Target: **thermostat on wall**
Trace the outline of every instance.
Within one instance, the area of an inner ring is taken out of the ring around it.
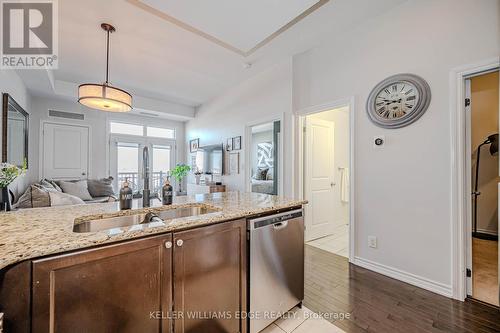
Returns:
[[[385,144],[385,136],[377,136],[373,138],[373,144],[374,148],[378,148],[376,149],[382,148]]]

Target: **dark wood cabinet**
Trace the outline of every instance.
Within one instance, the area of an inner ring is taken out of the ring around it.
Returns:
[[[26,291],[26,301],[15,307],[10,307],[16,314],[5,314],[10,318],[28,317],[31,302],[31,325],[28,318],[23,325],[10,326],[20,328],[12,332],[27,332],[31,326],[31,333],[61,332],[84,333],[147,332],[164,333],[247,333],[247,321],[239,315],[246,314],[247,294],[247,258],[246,221],[242,219],[166,235],[154,236],[76,252],[59,255],[24,263],[21,270],[13,271],[5,280],[16,281],[17,271],[22,272],[26,282],[18,287]],[[15,295],[7,294],[11,302]]]
[[[247,332],[246,320],[240,320],[239,314],[246,311],[247,284],[246,279],[247,256],[246,235],[246,220],[238,220],[232,222],[204,227],[174,234],[173,271],[174,305],[174,313],[183,315],[174,320],[175,333],[228,333]]]
[[[119,332],[166,333],[171,331],[171,323],[168,319],[158,320],[158,311],[167,314],[171,307],[172,292],[171,283],[172,234],[157,236],[104,247],[33,261],[32,284],[32,332],[83,332]]]

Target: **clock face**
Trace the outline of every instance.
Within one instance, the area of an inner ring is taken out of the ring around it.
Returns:
[[[409,82],[403,82],[401,81],[392,83],[382,88],[377,95],[375,99],[375,107],[377,116],[386,120],[403,118],[410,115],[418,103],[419,99],[419,94],[417,88]]]
[[[430,103],[431,97],[431,93],[430,88],[426,81],[420,77],[413,74],[399,74],[390,77],[379,83],[372,91],[367,101],[367,111],[372,122],[381,127],[388,128],[398,128],[406,126],[417,120],[427,109]]]

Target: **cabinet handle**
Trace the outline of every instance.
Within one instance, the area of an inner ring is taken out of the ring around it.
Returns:
[[[172,242],[168,241],[165,243],[165,247],[168,249],[172,248]]]
[[[183,240],[180,239],[176,241],[177,246],[181,247],[183,244]]]

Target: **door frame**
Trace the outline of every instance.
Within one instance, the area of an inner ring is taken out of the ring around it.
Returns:
[[[294,123],[295,143],[294,142],[296,158],[294,167],[296,172],[295,196],[299,199],[304,199],[305,195],[305,189],[304,184],[305,178],[304,157],[304,128],[306,116],[343,107],[349,107],[349,129],[350,133],[349,148],[350,155],[349,162],[349,201],[349,262],[353,263],[355,258],[356,241],[355,234],[356,227],[355,226],[355,186],[356,174],[354,170],[356,165],[355,150],[356,141],[355,140],[355,96],[345,98],[319,105],[313,106],[295,111]]]
[[[87,179],[91,179],[93,173],[92,166],[93,159],[92,148],[92,125],[85,123],[75,123],[62,121],[44,120],[40,120],[39,139],[39,163],[38,178],[41,179],[45,176],[43,175],[44,161],[44,128],[45,124],[50,124],[66,126],[71,126],[87,128],[89,133],[88,138],[88,153],[89,155],[87,161]]]
[[[251,150],[251,138],[250,140],[252,134],[251,129],[252,127],[276,121],[280,121],[280,132],[279,153],[279,157],[280,161],[278,171],[278,195],[281,196],[284,194],[283,175],[284,171],[284,147],[285,128],[284,124],[285,114],[281,112],[280,114],[272,115],[268,117],[259,119],[258,121],[248,122],[245,126],[245,144],[244,142],[245,150],[244,154],[245,158],[244,166],[245,165],[244,175],[245,179],[245,188],[246,192],[251,192],[251,184],[250,180],[251,172],[250,158]]]
[[[451,268],[452,272],[452,297],[463,302],[467,296],[467,281],[466,272],[469,256],[470,245],[472,241],[470,181],[471,177],[468,167],[471,163],[470,148],[468,143],[470,139],[470,131],[467,127],[469,123],[467,117],[465,103],[465,80],[475,76],[500,69],[500,56],[473,64],[461,66],[451,70],[450,75],[450,106],[451,144],[451,164],[452,168],[451,191],[452,196],[451,207],[451,218],[450,222],[452,234],[452,246],[451,250],[452,258]]]

